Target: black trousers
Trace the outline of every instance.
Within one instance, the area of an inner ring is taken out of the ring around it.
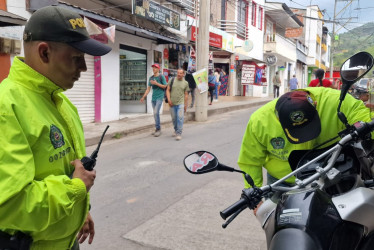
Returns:
[[[274,91],[273,89],[274,97],[274,98],[279,97],[279,86],[274,85]]]
[[[213,98],[215,87],[216,86],[209,86],[208,90],[210,94],[210,103],[214,102],[213,101]]]

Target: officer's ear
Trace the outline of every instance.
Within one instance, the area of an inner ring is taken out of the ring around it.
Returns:
[[[50,55],[51,49],[49,44],[45,42],[40,42],[37,47],[39,57],[43,63],[48,63],[50,59]]]

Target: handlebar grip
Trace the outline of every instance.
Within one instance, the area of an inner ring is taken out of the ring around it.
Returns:
[[[247,206],[247,201],[245,199],[241,198],[241,199],[230,206],[224,210],[220,212],[220,215],[224,220],[245,206]]]

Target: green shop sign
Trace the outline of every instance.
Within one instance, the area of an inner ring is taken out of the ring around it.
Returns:
[[[180,30],[180,14],[176,12],[162,6],[152,1],[146,0],[133,0],[132,4],[133,4],[132,12],[136,15],[161,24],[175,29]]]

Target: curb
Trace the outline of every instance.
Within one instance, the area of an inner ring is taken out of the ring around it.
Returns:
[[[149,124],[135,128],[128,129],[120,131],[115,131],[107,133],[104,138],[105,141],[112,140],[122,138],[127,136],[132,135],[140,134],[146,132],[151,132],[154,128],[154,124]],[[263,101],[259,101],[251,103],[242,104],[208,110],[208,117],[217,114],[224,113],[236,110],[244,109],[253,107],[263,105],[269,102],[269,100],[265,100]],[[99,135],[85,140],[86,147],[97,145],[100,142],[101,134]],[[187,111],[186,120],[185,118],[185,123],[195,120],[195,111]],[[161,122],[162,126],[167,128],[172,126],[172,120]]]

